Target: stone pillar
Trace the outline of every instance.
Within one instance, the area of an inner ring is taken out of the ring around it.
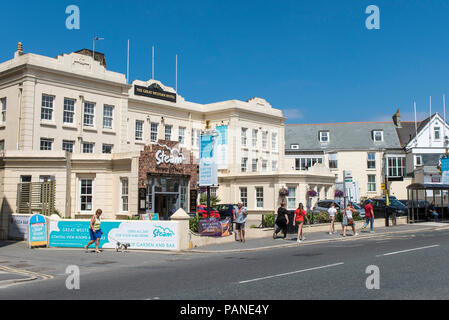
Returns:
[[[190,224],[189,226],[190,216],[181,208],[176,211],[171,217],[172,222],[173,221],[178,222],[178,247],[180,251],[189,249],[190,237]]]

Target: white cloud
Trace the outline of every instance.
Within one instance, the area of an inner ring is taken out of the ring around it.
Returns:
[[[285,117],[290,120],[291,119],[303,119],[304,117],[303,113],[298,109],[283,109],[283,111],[284,117]]]

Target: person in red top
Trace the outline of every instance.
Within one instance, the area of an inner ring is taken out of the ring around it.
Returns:
[[[374,232],[373,228],[374,222],[374,212],[373,208],[371,204],[371,200],[368,200],[367,203],[364,208],[365,210],[365,218],[366,222],[365,223],[362,227],[362,229],[365,229],[370,223],[370,232]]]
[[[308,219],[306,211],[305,211],[302,203],[299,203],[298,209],[295,210],[295,218],[293,222],[293,226],[298,225],[298,234],[297,241],[298,243],[305,239],[303,236],[303,230],[304,218],[306,218],[307,222],[308,223],[309,223],[309,219]]]

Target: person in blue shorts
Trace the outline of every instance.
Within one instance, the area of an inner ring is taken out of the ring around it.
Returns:
[[[90,237],[91,241],[85,246],[86,253],[88,250],[89,246],[95,243],[96,243],[96,248],[95,253],[100,253],[99,249],[99,245],[101,238],[103,234],[101,230],[101,220],[100,218],[102,214],[102,210],[98,209],[95,214],[92,218],[90,222],[89,233],[90,233]]]

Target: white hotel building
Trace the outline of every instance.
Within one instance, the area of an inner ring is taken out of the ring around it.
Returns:
[[[199,135],[209,121],[212,128],[219,125],[228,125],[227,168],[219,171],[219,186],[216,192],[222,203],[244,202],[250,213],[274,212],[282,200],[278,191],[283,187],[289,188],[290,196],[287,200],[291,208],[306,200],[306,192],[311,189],[320,190],[319,197],[324,198],[334,191],[335,175],[322,165],[305,172],[297,172],[289,159],[284,159],[284,118],[281,111],[273,108],[264,99],[254,98],[246,102],[235,100],[206,104],[200,104],[186,101],[172,89],[155,80],[127,82],[125,75],[107,70],[104,56],[97,52],[94,60],[89,49],[52,58],[24,52],[20,43],[13,59],[0,64],[0,99],[2,111],[0,121],[0,186],[1,204],[0,237],[4,237],[8,216],[17,212],[18,184],[25,182],[39,182],[52,180],[56,182],[56,210],[64,218],[88,217],[98,208],[102,208],[106,219],[124,218],[146,212],[157,212],[166,219],[173,210],[182,207],[190,213],[197,201],[197,171],[199,148]],[[159,151],[177,156],[178,148],[185,160],[179,164],[158,164],[154,156]]]

